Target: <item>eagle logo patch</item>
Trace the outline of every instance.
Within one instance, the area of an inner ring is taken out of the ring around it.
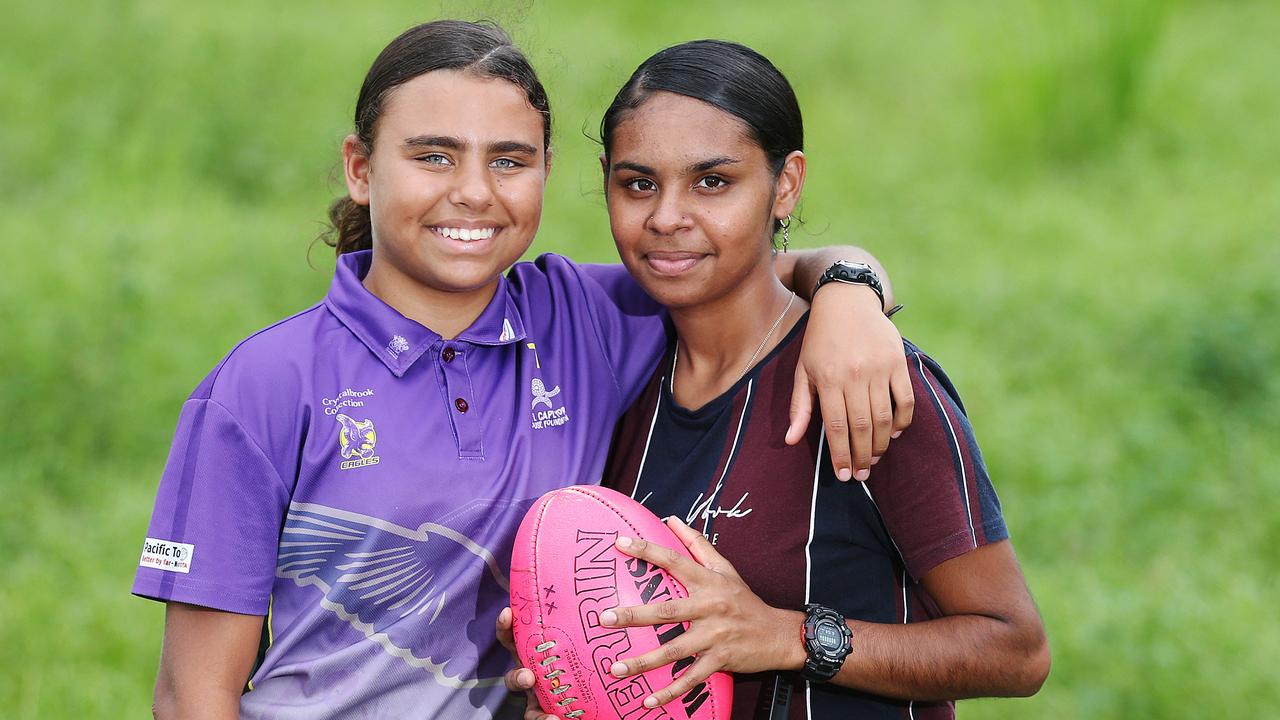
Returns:
[[[380,458],[374,454],[377,437],[372,420],[357,420],[341,413],[335,417],[340,426],[339,441],[341,455],[345,460],[339,465],[342,470],[379,464]]]

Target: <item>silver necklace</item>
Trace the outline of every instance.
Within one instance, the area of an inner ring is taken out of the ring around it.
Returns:
[[[794,302],[795,292],[793,291],[790,295],[787,303],[746,363],[743,370],[735,381],[735,383],[745,376],[780,324]],[[678,342],[673,357],[671,384],[671,391],[674,396],[674,388],[675,372],[678,360]]]

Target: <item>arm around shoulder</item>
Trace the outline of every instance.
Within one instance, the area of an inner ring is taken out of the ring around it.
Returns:
[[[233,720],[239,717],[239,701],[256,659],[264,617],[227,612],[171,601],[167,606],[163,645],[154,694],[153,715],[158,720],[181,718],[185,720]]]

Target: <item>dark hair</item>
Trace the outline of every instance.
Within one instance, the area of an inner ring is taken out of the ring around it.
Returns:
[[[441,20],[418,25],[404,32],[384,48],[374,61],[365,78],[354,111],[355,133],[367,153],[372,151],[377,123],[392,92],[399,86],[421,75],[438,70],[463,70],[482,77],[506,80],[524,91],[530,105],[542,115],[544,150],[549,147],[551,134],[551,111],[548,97],[528,59],[513,43],[508,34],[495,24],[448,20]],[[329,211],[331,228],[323,238],[339,254],[372,248],[372,232],[369,207],[355,203],[347,194],[332,202]]]
[[[654,91],[672,92],[706,102],[740,119],[748,128],[753,138],[765,153],[773,173],[780,173],[788,153],[803,149],[803,126],[801,112],[793,90],[784,75],[764,56],[742,44],[717,40],[696,40],[666,48],[644,61],[620,90],[602,118],[601,139],[606,159],[609,155],[614,132],[629,112],[640,107]]]

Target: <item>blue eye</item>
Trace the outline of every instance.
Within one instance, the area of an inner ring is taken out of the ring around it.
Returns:
[[[522,164],[510,158],[498,158],[491,162],[491,166],[499,169],[506,170],[518,168],[523,166]]]
[[[445,155],[438,153],[433,153],[421,156],[418,158],[418,160],[427,164],[436,165],[446,165],[451,164],[450,159]]]

